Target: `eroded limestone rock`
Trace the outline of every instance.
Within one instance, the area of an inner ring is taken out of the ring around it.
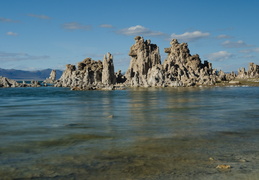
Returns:
[[[99,60],[95,61],[90,58],[87,58],[81,62],[78,63],[77,67],[74,65],[68,64],[60,79],[56,81],[55,86],[60,87],[70,87],[76,90],[99,89],[108,89],[106,90],[128,87],[181,87],[209,85],[215,85],[217,82],[234,80],[237,76],[234,72],[226,74],[222,71],[218,71],[212,68],[212,64],[207,61],[202,62],[198,54],[191,55],[187,43],[179,43],[175,38],[171,42],[171,47],[165,49],[165,51],[168,55],[162,65],[158,46],[156,44],[152,44],[150,40],[144,40],[143,37],[138,36],[134,38],[136,43],[131,46],[129,54],[131,58],[130,65],[124,76],[119,70],[116,74],[114,71],[113,56],[109,53],[104,56],[103,62]],[[238,77],[245,78],[259,77],[259,66],[252,63],[250,63],[248,72],[241,68],[239,71]]]
[[[48,78],[42,83],[53,84],[54,84],[56,80],[56,70],[52,70],[50,74],[49,78]]]
[[[187,43],[181,43],[181,44],[175,39],[173,39],[170,44],[171,44],[171,48],[165,48],[165,52],[168,53],[167,59],[164,61],[163,65],[165,72],[165,80],[169,86],[182,86],[205,85],[211,85],[215,84],[218,74],[217,76],[216,70],[212,69],[212,64],[207,61],[204,61],[204,63],[202,63],[198,54],[192,55],[190,53]],[[221,75],[222,77],[222,72]]]
[[[151,43],[150,39],[145,41],[142,37],[138,36],[136,37],[135,38],[135,43],[130,49],[129,56],[131,56],[131,60],[130,65],[125,75],[127,80],[126,79],[126,84],[130,86],[142,86],[146,87],[150,86],[148,80],[152,77],[148,77],[148,74],[152,74],[153,73],[149,72],[154,66],[159,65],[161,64],[161,60],[158,46],[155,44],[151,44]]]
[[[245,68],[241,68],[238,70],[238,74],[236,78],[241,79],[255,78],[259,78],[259,65],[257,65],[253,63],[249,63],[248,71],[245,70]]]
[[[116,81],[116,77],[114,71],[113,57],[110,53],[106,53],[108,54],[104,56],[104,58],[103,62],[99,60],[97,61],[90,59],[92,58],[87,58],[83,60],[84,61],[78,63],[77,67],[77,69],[75,65],[71,65],[71,64],[66,65],[66,69],[63,73],[61,77],[55,84],[56,87],[69,87],[76,90],[84,90],[105,89],[111,89],[114,83],[115,85]]]
[[[0,87],[20,87],[20,84],[15,81],[16,80],[9,79],[5,77],[0,76]]]
[[[112,85],[116,83],[116,77],[114,71],[113,57],[110,53],[106,53],[108,54],[104,56],[103,63],[102,80],[102,84],[105,85]]]

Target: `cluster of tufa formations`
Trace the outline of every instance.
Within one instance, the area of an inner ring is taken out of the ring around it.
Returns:
[[[171,42],[171,48],[165,48],[165,52],[168,53],[167,59],[161,65],[161,60],[159,52],[159,48],[155,44],[151,44],[149,40],[144,42],[144,39],[139,36],[135,38],[136,42],[131,48],[129,55],[132,57],[131,61],[130,66],[126,74],[126,84],[129,86],[139,86],[144,87],[157,86],[168,87],[166,86],[174,87],[183,86],[206,85],[213,85],[217,81],[219,77],[216,72],[217,71],[212,69],[212,65],[206,61],[202,63],[198,55],[191,55],[189,51],[188,46],[186,43],[179,44],[177,40],[173,39]]]
[[[56,87],[69,87],[73,90],[93,90],[98,89],[109,90],[127,87],[179,87],[202,86],[206,86],[215,85],[221,83],[240,84],[239,80],[243,80],[259,78],[259,66],[253,63],[250,63],[248,72],[243,68],[239,69],[238,74],[234,73],[225,73],[212,68],[212,64],[207,61],[202,62],[198,54],[191,55],[187,43],[179,43],[175,38],[171,42],[171,47],[165,48],[164,52],[168,54],[166,58],[162,64],[159,48],[156,44],[152,44],[150,40],[144,40],[143,37],[137,36],[135,39],[135,44],[131,46],[129,54],[131,58],[130,64],[128,69],[124,76],[120,71],[114,72],[113,56],[109,53],[104,56],[103,61],[97,61],[87,58],[77,64],[77,68],[75,65],[68,64],[60,79],[56,80],[56,73],[54,69],[51,73],[50,77],[45,80],[43,84],[52,84]],[[15,87],[26,86],[25,84],[21,84],[3,77],[0,80],[0,87]],[[35,83],[30,86],[37,85],[39,84]]]
[[[110,53],[106,53],[108,54],[104,56],[103,62],[99,60],[97,61],[90,59],[92,58],[87,58],[83,60],[84,61],[78,63],[77,67],[77,69],[75,65],[71,65],[71,64],[66,65],[66,69],[63,73],[60,79],[56,81],[55,86],[58,87],[70,87],[74,90],[83,90],[104,89],[113,89],[113,87],[116,83],[116,77],[114,71],[113,57]]]
[[[69,87],[75,90],[109,89],[114,89],[122,87],[174,87],[205,86],[214,85],[219,82],[231,81],[237,78],[259,78],[259,70],[258,65],[251,63],[248,73],[244,68],[239,71],[238,76],[234,73],[227,74],[222,71],[218,71],[212,68],[212,64],[207,61],[202,63],[198,54],[191,55],[187,43],[179,43],[175,38],[171,42],[171,47],[165,49],[165,51],[168,55],[162,65],[159,48],[156,44],[152,44],[150,40],[144,40],[143,37],[137,36],[135,39],[135,43],[130,49],[129,55],[131,59],[129,67],[125,75],[122,75],[120,71],[116,73],[114,71],[113,56],[109,53],[103,57],[103,61],[97,61],[87,58],[81,62],[79,62],[77,66],[68,64],[60,79],[55,82],[55,87]]]

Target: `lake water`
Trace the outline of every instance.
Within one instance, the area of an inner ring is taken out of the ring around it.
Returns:
[[[0,88],[0,179],[91,179],[95,180],[118,179],[138,180],[161,179],[259,179],[259,87],[222,87],[200,88],[141,88],[111,91],[72,91],[66,88],[42,87],[38,88]],[[222,164],[231,165],[231,169],[219,169],[215,167]]]

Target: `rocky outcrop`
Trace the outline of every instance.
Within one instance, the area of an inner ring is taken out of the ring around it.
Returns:
[[[123,84],[126,80],[125,74],[124,76],[121,71],[120,69],[119,71],[115,73],[116,79],[117,84]]]
[[[245,70],[245,68],[241,68],[238,70],[238,74],[236,78],[241,79],[255,78],[259,78],[259,65],[257,65],[253,63],[249,63],[248,71]]]
[[[0,87],[20,87],[20,84],[18,83],[14,80],[9,79],[5,77],[0,76]]]
[[[91,88],[93,86],[99,85],[97,84],[101,82],[102,67],[103,69],[102,62],[100,61],[95,61],[90,58],[86,58],[81,62],[78,63],[78,68],[77,70],[75,65],[68,64],[66,65],[66,69],[63,73],[61,77],[55,84],[56,87],[77,87],[83,89]]]
[[[166,83],[170,86],[184,86],[205,85],[214,85],[219,77],[216,70],[212,68],[212,64],[207,61],[205,61],[202,63],[198,54],[192,55],[190,53],[187,43],[180,43],[175,39],[173,39],[170,44],[171,44],[171,48],[165,48],[165,52],[168,53],[167,59],[163,62],[163,67],[165,71],[165,79]],[[222,79],[224,77],[223,72],[221,72]]]
[[[207,61],[202,62],[198,54],[191,55],[187,43],[179,43],[175,38],[170,42],[171,46],[163,51],[168,54],[166,58],[162,64],[158,46],[156,44],[152,44],[150,40],[144,40],[143,37],[138,36],[134,38],[136,43],[131,46],[129,54],[131,58],[130,65],[124,76],[119,70],[116,74],[114,71],[113,56],[108,52],[104,57],[103,62],[99,60],[95,61],[90,58],[87,58],[81,62],[78,63],[77,67],[74,65],[68,64],[60,79],[55,82],[55,86],[60,87],[70,87],[77,90],[98,89],[113,89],[119,87],[181,87],[210,85],[214,85],[218,82],[226,82],[235,80],[235,78],[255,78],[259,77],[259,66],[252,63],[251,62],[247,73],[244,69],[240,69],[238,76],[233,72],[227,74],[222,71],[218,71],[212,68],[212,64]]]
[[[144,41],[143,37],[138,36],[136,37],[135,38],[135,43],[130,49],[129,56],[131,56],[131,60],[130,65],[126,73],[126,84],[130,86],[142,86],[147,87],[151,84],[147,81],[152,77],[148,77],[148,75],[154,74],[150,72],[153,67],[155,72],[155,66],[161,64],[161,60],[158,46],[155,44],[151,44],[151,41],[149,40]]]
[[[253,64],[255,63],[250,63],[249,66],[248,74],[249,78],[259,78],[259,65]]]
[[[143,37],[137,36],[135,39],[135,43],[130,49],[129,57],[131,55],[131,60],[129,68],[126,74],[126,84],[129,86],[140,86],[144,87],[155,86],[183,86],[206,85],[211,85],[215,84],[217,80],[225,79],[223,71],[219,76],[216,70],[212,69],[212,64],[207,61],[201,62],[199,55],[191,55],[188,47],[187,43],[179,43],[175,38],[171,42],[171,48],[165,48],[165,52],[168,53],[167,59],[161,64],[159,49],[156,44],[151,44],[151,40],[144,41]]]
[[[9,79],[5,77],[0,76],[0,87],[6,88],[13,87],[39,87],[42,85],[37,81],[32,81],[29,83],[25,83],[25,81],[22,82],[24,83],[18,83],[17,81],[10,79]]]
[[[116,83],[116,77],[114,71],[113,57],[110,53],[106,53],[108,54],[104,56],[103,63],[102,80],[102,84],[105,85],[112,85]]]
[[[112,56],[109,52],[104,58],[103,62],[99,60],[97,61],[90,59],[92,58],[87,58],[83,60],[84,61],[78,63],[77,67],[77,69],[75,65],[71,65],[71,64],[66,65],[66,69],[63,73],[60,79],[55,82],[55,86],[58,87],[69,87],[78,90],[104,89],[108,88],[109,89],[112,85],[116,83],[116,79],[114,71],[113,58]]]
[[[56,80],[56,70],[52,70],[50,74],[49,78],[48,78],[42,83],[49,84],[54,84]]]

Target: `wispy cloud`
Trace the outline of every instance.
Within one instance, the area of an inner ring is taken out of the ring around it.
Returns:
[[[224,41],[222,44],[222,46],[223,46],[227,48],[241,48],[246,47],[250,47],[253,45],[249,45],[245,43],[245,42],[241,40],[237,41],[236,42],[227,40],[228,41]]]
[[[51,17],[44,15],[30,14],[28,14],[28,16],[37,18],[46,20],[51,19]]]
[[[128,28],[122,29],[117,31],[116,33],[125,35],[130,36],[134,36],[138,35],[145,36],[161,36],[165,35],[164,33],[156,31],[153,31],[140,25],[135,25],[137,26],[133,26]]]
[[[77,22],[71,22],[69,23],[65,23],[61,26],[65,29],[70,30],[91,30],[92,27],[89,25],[84,25],[80,24]]]
[[[18,34],[19,33],[11,32],[12,31],[8,32],[7,31],[6,35],[11,36],[17,36]]]
[[[219,35],[215,38],[220,39],[228,39],[233,37],[228,35],[222,34],[220,35]]]
[[[38,56],[32,55],[25,53],[12,53],[4,52],[0,52],[0,61],[17,61],[32,60],[38,60],[47,59],[50,57],[45,55],[41,56]]]
[[[189,42],[198,40],[204,38],[208,38],[206,37],[210,36],[210,33],[206,32],[196,31],[192,32],[186,32],[182,34],[173,34],[171,35],[171,39],[178,39],[180,41]]]
[[[254,52],[259,53],[259,48],[257,47],[258,48],[253,48],[249,49],[241,50],[238,52],[245,53],[253,53]]]
[[[99,27],[104,28],[114,28],[114,26],[110,24],[102,24],[100,25],[99,26]]]
[[[226,60],[233,57],[234,56],[233,54],[226,51],[221,51],[217,52],[205,55],[206,58],[210,60],[217,61],[221,61]]]
[[[19,21],[6,18],[0,17],[0,22],[14,23],[18,23]]]

